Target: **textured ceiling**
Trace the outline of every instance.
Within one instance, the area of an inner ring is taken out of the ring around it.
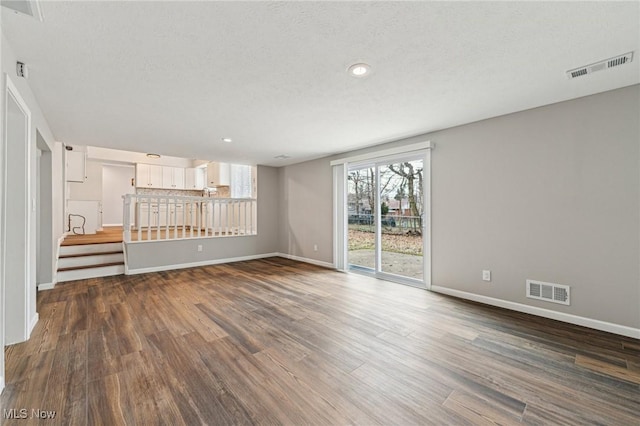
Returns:
[[[274,165],[283,165],[639,83],[640,3],[431,2],[42,2],[43,22],[3,11],[3,31],[19,58],[30,66],[29,82],[58,141],[203,159]],[[633,50],[637,53],[632,64],[572,80],[567,79],[564,71]],[[350,64],[361,61],[371,64],[372,72],[368,78],[352,78],[345,71]],[[282,153],[293,157],[285,161],[273,158]],[[223,137],[233,137],[231,145],[220,142]]]

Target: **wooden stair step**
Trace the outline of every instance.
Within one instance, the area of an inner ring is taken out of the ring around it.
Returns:
[[[107,263],[95,264],[78,266],[61,268],[58,269],[58,272],[61,272],[75,270],[87,269],[104,267],[113,266],[124,265],[124,262],[114,262],[110,263]]]
[[[87,245],[100,244],[119,243],[123,242],[122,238],[109,238],[101,240],[97,239],[77,240],[64,238],[66,239],[59,245],[68,247],[69,246]]]
[[[66,258],[80,257],[93,256],[104,255],[119,254],[124,252],[120,250],[118,251],[98,252],[94,252],[75,254],[71,254],[59,255],[59,259]]]

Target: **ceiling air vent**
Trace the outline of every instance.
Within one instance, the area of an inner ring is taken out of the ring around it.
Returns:
[[[39,0],[0,0],[0,5],[12,10],[17,13],[29,16],[34,18],[40,21],[43,21],[43,17],[41,9],[39,4]]]
[[[625,54],[621,55],[578,68],[570,70],[566,72],[567,75],[570,79],[579,77],[599,71],[607,69],[626,64],[631,62],[633,58],[633,51]]]
[[[570,305],[570,287],[568,286],[532,280],[526,280],[526,297],[541,300],[568,305]]]

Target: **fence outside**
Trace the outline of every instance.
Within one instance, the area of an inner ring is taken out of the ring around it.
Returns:
[[[257,235],[257,200],[253,198],[218,198],[183,196],[168,196],[128,194],[123,196],[123,238],[125,242],[181,239],[190,238],[223,237],[249,235]]]
[[[421,234],[422,230],[422,218],[418,216],[406,216],[386,215],[381,218],[382,231],[386,233],[392,233],[403,234],[407,233],[412,234]],[[375,217],[371,214],[358,214],[348,213],[348,220],[349,228],[369,232],[373,232],[375,228]]]

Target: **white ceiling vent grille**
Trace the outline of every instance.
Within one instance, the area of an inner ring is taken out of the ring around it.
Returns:
[[[633,60],[633,51],[625,54],[621,55],[578,68],[570,70],[566,72],[567,76],[571,79],[579,77],[603,70],[608,69],[629,63]]]
[[[32,17],[40,21],[43,21],[43,17],[41,9],[39,4],[39,0],[0,0],[1,5],[18,13]]]
[[[570,288],[569,286],[532,280],[526,280],[526,297],[541,300],[568,305],[570,305]]]

